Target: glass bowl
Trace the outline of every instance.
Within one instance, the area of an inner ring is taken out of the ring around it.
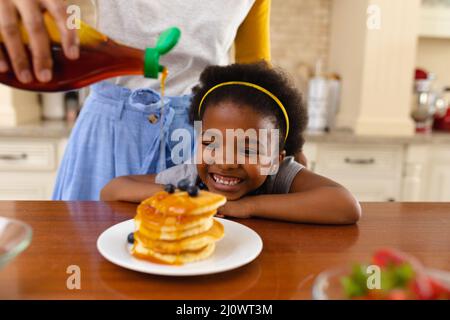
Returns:
[[[314,282],[312,292],[312,296],[314,300],[348,300],[348,298],[343,290],[341,283],[341,278],[349,275],[352,271],[352,267],[343,267],[339,268],[327,270],[319,274],[316,278]],[[439,270],[433,269],[426,269],[427,275],[437,280],[444,285],[450,287],[450,272],[446,271]]]
[[[32,230],[30,226],[24,223],[17,220],[1,217],[0,218],[0,269],[3,267],[15,257],[28,247],[31,241],[32,235]]]

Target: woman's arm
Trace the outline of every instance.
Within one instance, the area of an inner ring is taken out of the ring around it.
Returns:
[[[100,197],[102,201],[123,201],[139,203],[154,194],[154,193],[162,190],[163,186],[155,183],[155,179],[156,175],[138,175],[134,176],[124,176],[116,178],[111,181],[102,189]]]
[[[357,222],[361,215],[361,208],[358,202],[348,190],[336,183],[324,177],[318,175],[306,169],[302,169],[297,175],[294,180],[289,194],[277,195],[271,195],[249,196],[235,202],[228,202],[220,213],[230,216],[243,217],[252,216],[303,223],[326,224],[352,224]]]
[[[271,61],[270,36],[270,8],[271,0],[256,0],[249,13],[239,28],[235,41],[235,60],[239,63],[250,63],[262,60],[269,62]]]

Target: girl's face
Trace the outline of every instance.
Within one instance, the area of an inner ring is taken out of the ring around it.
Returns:
[[[276,129],[273,119],[255,111],[249,106],[239,106],[231,102],[223,102],[217,105],[208,106],[203,116],[202,125],[203,132],[200,138],[198,150],[201,154],[201,163],[197,165],[199,177],[207,186],[210,191],[224,195],[229,200],[236,200],[240,198],[262,186],[267,177],[265,168],[269,167],[268,162],[275,157],[280,162],[283,154],[271,154],[271,140],[270,130]],[[227,141],[227,129],[233,129],[235,133],[240,129],[245,131],[252,128],[256,134],[253,139],[248,137],[239,140],[236,135],[228,138],[233,141]],[[208,130],[221,133],[222,140],[217,142],[215,138],[204,134]],[[266,129],[268,134],[263,138],[260,134],[259,129]],[[234,161],[229,161],[230,152]],[[250,157],[257,160],[250,163]],[[277,138],[274,143],[279,143]]]

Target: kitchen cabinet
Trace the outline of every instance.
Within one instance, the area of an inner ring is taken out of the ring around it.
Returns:
[[[65,145],[67,139],[11,138],[0,138],[0,200],[49,200],[51,197],[56,176],[58,164],[60,163]]]
[[[344,142],[334,142],[329,139],[312,139],[313,141],[305,144],[304,152],[308,160],[308,166],[310,170],[335,180],[347,188],[361,201],[403,201],[418,202],[422,201],[437,202],[450,202],[450,139],[444,135],[440,135],[445,143],[435,142],[433,137],[417,137],[393,143],[380,143],[380,141],[369,141],[354,143],[353,139],[341,138]]]
[[[431,172],[430,179],[431,179],[430,184],[430,189],[428,197],[429,201],[442,202],[450,202],[450,164],[448,163],[446,164],[439,164],[433,165]]]
[[[450,145],[437,144],[435,145],[413,145],[408,148],[406,157],[407,167],[408,168],[405,174],[403,197],[405,201],[417,201],[446,202],[450,202]]]
[[[427,0],[421,7],[420,14],[420,18],[419,37],[445,38],[450,39],[450,5],[440,5],[426,4]]]
[[[403,165],[403,149],[401,145],[379,146],[369,145],[335,144],[324,143],[320,144],[306,144],[304,151],[310,162],[310,168],[315,172],[319,174],[330,178],[338,182],[347,188],[361,201],[399,201],[401,198],[401,192]]]

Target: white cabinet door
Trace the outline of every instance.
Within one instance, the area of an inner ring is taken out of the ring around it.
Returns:
[[[419,36],[423,37],[440,38],[450,38],[450,7],[443,5],[423,5],[421,10],[420,19]]]
[[[429,176],[428,185],[428,201],[438,201],[450,202],[450,149],[448,145],[436,145],[431,149],[429,166],[428,167]]]
[[[62,155],[65,145],[64,140],[52,139],[14,138],[2,138],[0,141],[0,200],[50,200],[52,193],[56,175],[56,171]]]
[[[410,145],[407,149],[405,163],[405,173],[403,185],[403,201],[426,201],[439,202],[443,201],[447,202],[450,201],[450,149],[449,145],[441,144],[431,145],[433,144],[421,144],[419,145]]]
[[[338,176],[329,177],[342,185],[350,191],[359,201],[370,202],[383,202],[400,201],[400,196],[398,186],[396,182],[391,180],[379,179],[372,179],[368,180],[364,179]]]
[[[0,172],[0,200],[50,200],[52,194],[55,178],[55,173],[15,172]]]
[[[15,171],[25,172],[30,171],[54,171],[56,168],[56,143],[53,141],[39,140],[29,139],[29,141],[22,139],[0,139],[0,171],[6,171],[4,172]]]
[[[430,201],[443,202],[450,202],[450,163],[445,164],[439,164],[431,166],[430,185],[430,191],[428,196]]]
[[[317,149],[316,162],[314,171],[324,176],[332,179],[349,189],[356,197],[360,201],[373,201],[377,202],[396,201],[401,201],[401,196],[403,161],[403,147],[400,145],[371,145],[329,144],[320,144]]]

